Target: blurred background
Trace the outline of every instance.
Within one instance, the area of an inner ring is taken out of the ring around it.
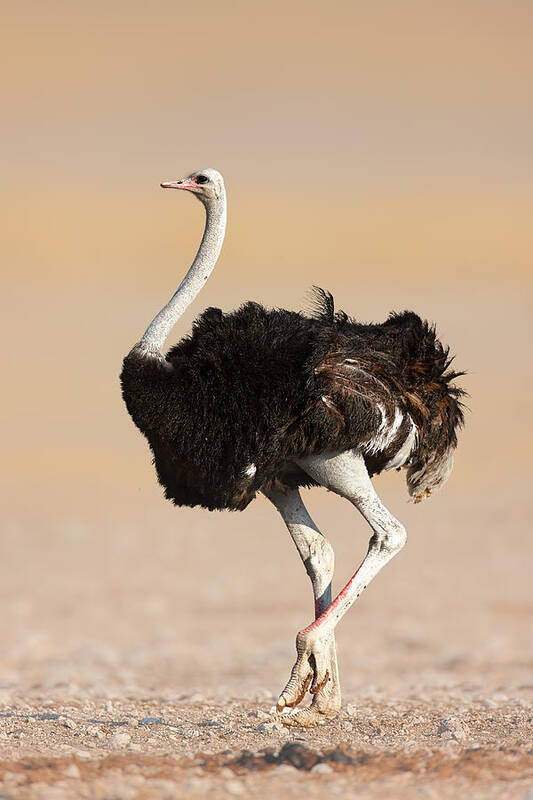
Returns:
[[[372,682],[383,686],[421,669],[428,686],[486,680],[496,687],[518,685],[531,661],[530,529],[531,262],[533,227],[532,5],[528,2],[246,2],[60,3],[8,2],[4,16],[1,181],[4,353],[2,482],[4,495],[0,549],[0,688],[8,698],[20,691],[124,691],[124,686],[238,692],[281,688],[293,658],[294,633],[311,619],[311,588],[281,522],[262,498],[241,515],[172,508],[161,496],[146,447],[122,406],[118,382],[122,358],[175,288],[192,259],[203,229],[203,209],[187,195],[160,191],[158,183],[210,165],[224,173],[229,195],[229,228],[220,263],[195,305],[178,324],[169,342],[188,332],[194,316],[207,304],[229,309],[249,298],[294,309],[305,308],[307,288],[316,283],[333,292],[338,307],[365,321],[384,319],[390,309],[411,308],[433,321],[455,354],[471,399],[454,472],[445,491],[417,509],[406,504],[403,478],[395,473],[375,481],[384,501],[409,529],[409,545],[368,590],[339,630],[341,670],[349,694]],[[339,589],[366,549],[367,531],[347,503],[317,490],[306,495],[314,516],[336,545]]]

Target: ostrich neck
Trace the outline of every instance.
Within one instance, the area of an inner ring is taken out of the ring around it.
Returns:
[[[206,204],[206,223],[201,243],[193,263],[173,296],[152,321],[141,339],[140,344],[143,349],[160,352],[169,333],[186,309],[193,301],[204,285],[215,266],[220,253],[224,238],[226,225],[226,199],[224,194],[217,201]]]

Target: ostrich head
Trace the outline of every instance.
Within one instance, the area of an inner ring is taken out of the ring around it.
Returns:
[[[194,172],[182,179],[175,181],[161,183],[161,188],[184,189],[190,191],[205,205],[223,198],[225,193],[224,182],[221,174],[214,169],[210,168]]]

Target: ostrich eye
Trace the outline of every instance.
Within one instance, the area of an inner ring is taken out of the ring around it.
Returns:
[[[198,177],[197,175],[196,182],[199,184],[204,184],[208,182],[208,177],[204,175],[199,175]]]

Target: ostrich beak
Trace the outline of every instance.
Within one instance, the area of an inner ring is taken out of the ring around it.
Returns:
[[[182,180],[167,182],[163,182],[159,185],[163,188],[178,189],[196,189],[198,185],[187,179]]]

